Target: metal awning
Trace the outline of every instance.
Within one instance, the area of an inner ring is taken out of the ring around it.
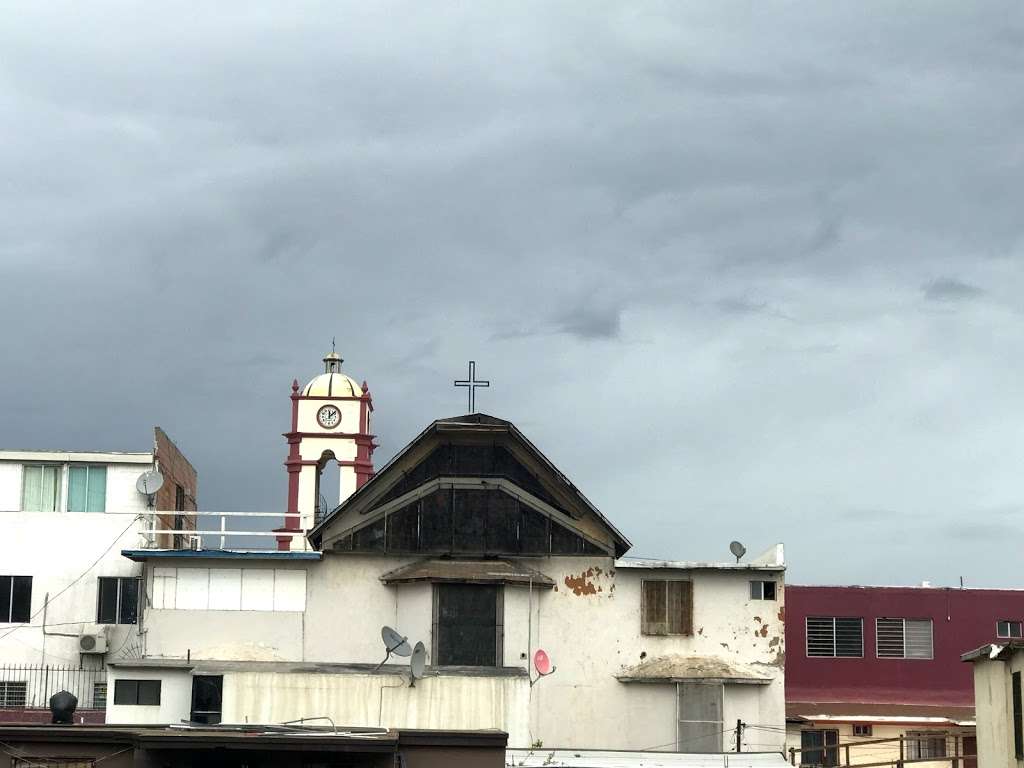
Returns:
[[[429,582],[449,582],[522,585],[545,589],[554,588],[554,582],[543,573],[505,559],[477,559],[473,560],[427,559],[407,565],[383,574],[380,578],[383,583],[390,584],[424,581]]]
[[[773,677],[750,666],[738,663],[722,657],[703,656],[666,655],[646,660],[638,665],[625,668],[616,676],[619,681],[626,683],[664,683],[693,682],[766,685],[772,683]]]

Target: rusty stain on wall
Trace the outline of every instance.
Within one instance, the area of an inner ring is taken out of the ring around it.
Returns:
[[[591,567],[578,576],[566,575],[564,579],[565,585],[577,596],[592,595],[597,594],[599,590],[592,580],[595,575],[595,570],[600,574],[600,569]]]

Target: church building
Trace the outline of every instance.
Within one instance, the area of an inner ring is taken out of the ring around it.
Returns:
[[[673,561],[630,558],[628,537],[510,421],[476,412],[432,421],[380,469],[374,469],[373,403],[368,386],[341,372],[342,359],[331,352],[321,373],[304,386],[293,382],[286,460],[288,507],[264,550],[211,547],[222,540],[204,534],[196,548],[162,548],[156,539],[121,554],[142,567],[143,599],[137,623],[138,653],[108,653],[108,723],[276,723],[313,718],[353,727],[388,728],[500,729],[509,733],[509,747],[531,746],[703,752],[782,750],[784,743],[784,561],[781,544],[743,562]],[[337,464],[338,488],[327,487],[325,467]]]

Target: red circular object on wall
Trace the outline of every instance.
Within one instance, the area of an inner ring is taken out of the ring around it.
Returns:
[[[535,652],[533,660],[534,666],[538,674],[543,676],[551,673],[552,669],[551,661],[547,653],[543,649],[539,649]]]

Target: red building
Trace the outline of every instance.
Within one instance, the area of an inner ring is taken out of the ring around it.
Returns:
[[[912,587],[832,587],[786,586],[786,691],[789,746],[802,750],[802,764],[838,765],[844,744],[862,744],[857,750],[881,760],[883,751],[898,757],[901,746],[907,759],[973,754],[974,699],[972,669],[959,659],[963,652],[1008,637],[1021,637],[1024,614],[1024,591]]]

